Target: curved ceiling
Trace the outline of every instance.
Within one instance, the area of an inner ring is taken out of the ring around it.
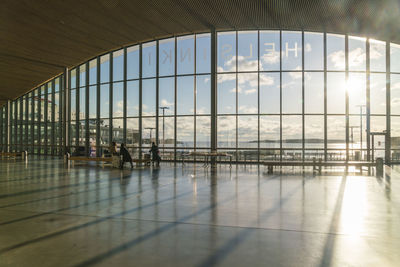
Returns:
[[[167,36],[189,33],[209,31],[213,27],[218,30],[265,29],[298,29],[344,33],[366,36],[381,40],[388,40],[400,43],[400,28],[397,21],[400,16],[400,3],[396,0],[357,0],[331,0],[315,1],[301,0],[297,1],[283,0],[147,0],[76,0],[58,1],[50,0],[26,1],[3,0],[0,6],[0,104],[9,99],[15,99],[45,81],[61,73],[65,67],[74,66],[102,53],[135,43]]]

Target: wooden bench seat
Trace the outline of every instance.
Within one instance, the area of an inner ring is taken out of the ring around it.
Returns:
[[[151,161],[151,159],[132,159],[132,162],[137,164],[135,165],[137,166],[143,163],[147,165],[150,165]]]
[[[73,161],[86,161],[103,162],[112,162],[112,158],[110,157],[88,157],[76,156],[72,156],[68,158],[70,159],[68,160]]]
[[[25,152],[0,152],[0,157],[10,157],[14,158],[18,157],[25,158],[25,157],[27,154],[27,152],[23,151]]]
[[[376,167],[376,163],[374,162],[360,161],[320,161],[322,160],[316,161],[265,161],[261,163],[265,166],[268,166],[268,173],[273,173],[273,167],[276,166],[309,166],[313,167],[313,170],[317,170],[318,168],[318,172],[321,173],[321,168],[324,167],[344,167],[353,166],[361,169],[362,171],[362,167]]]

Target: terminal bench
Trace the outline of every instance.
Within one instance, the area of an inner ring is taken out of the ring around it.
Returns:
[[[0,152],[0,157],[5,158],[3,157],[10,158],[14,158],[21,157],[22,159],[26,159],[27,157],[27,151],[22,151],[24,152]]]
[[[315,161],[266,161],[262,162],[263,165],[268,167],[268,173],[273,173],[273,167],[276,166],[309,166],[313,167],[314,172],[316,169],[320,174],[321,172],[322,167],[344,167],[353,166],[359,168],[362,172],[362,167],[377,167],[377,162],[359,161],[319,161],[313,160]]]
[[[120,159],[119,158],[118,162],[113,162],[115,158],[111,157],[93,157],[73,156],[67,156],[67,160],[71,161],[72,162],[77,161],[96,162],[102,162],[103,164],[108,162],[108,163],[115,163],[113,164],[114,167],[119,167],[120,163]],[[150,165],[151,160],[149,159],[132,159],[132,162],[137,164],[135,165],[138,166],[143,163],[147,164],[145,165]]]

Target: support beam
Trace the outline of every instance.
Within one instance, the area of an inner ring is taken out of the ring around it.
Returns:
[[[217,66],[216,61],[217,39],[217,33],[214,27],[211,30],[211,151],[213,152],[217,150]],[[214,160],[213,164],[215,162],[215,158]]]

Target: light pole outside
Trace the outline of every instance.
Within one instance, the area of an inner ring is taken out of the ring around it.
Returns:
[[[163,126],[162,124],[163,130],[163,155],[165,152],[165,122],[164,124],[165,120],[165,110],[170,108],[166,106],[163,106],[158,108],[162,109],[163,113]]]
[[[149,141],[151,144],[152,136],[152,130],[157,129],[154,127],[145,127],[145,129],[149,129],[150,131],[150,141]]]
[[[362,147],[363,149],[362,134],[363,129],[362,118],[362,111],[363,107],[367,107],[366,106],[365,104],[361,105],[357,105],[355,106],[360,107],[360,146],[361,160],[363,156]]]

